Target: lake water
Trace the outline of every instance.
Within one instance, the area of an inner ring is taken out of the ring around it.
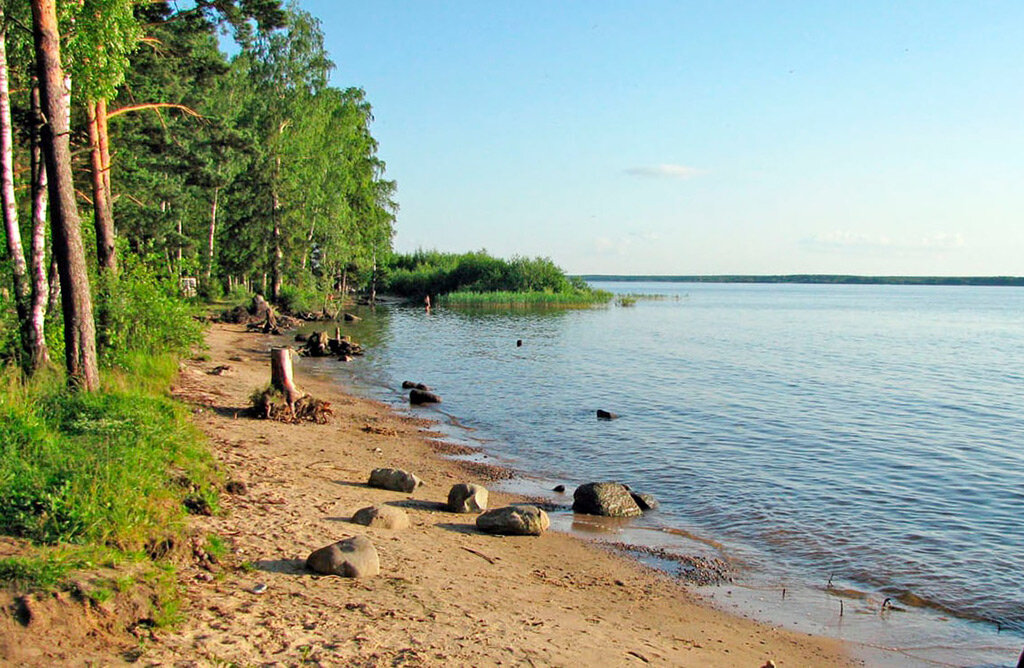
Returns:
[[[999,287],[866,286],[610,283],[596,286],[620,293],[663,294],[628,307],[512,312],[380,307],[348,330],[369,349],[367,356],[339,370],[346,382],[377,398],[400,404],[402,380],[426,382],[445,398],[440,408],[416,411],[466,428],[451,428],[452,436],[484,443],[487,454],[513,463],[542,490],[559,481],[571,486],[591,480],[618,480],[659,497],[661,508],[615,533],[673,549],[703,549],[738,565],[737,586],[707,592],[722,604],[803,629],[906,650],[900,657],[925,663],[1015,665],[1024,631],[1024,289]],[[595,419],[598,407],[622,416],[611,422]],[[555,526],[573,527],[568,511]],[[887,597],[898,610],[880,610]]]

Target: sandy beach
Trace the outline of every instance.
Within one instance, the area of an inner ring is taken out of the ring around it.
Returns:
[[[153,630],[140,625],[131,636],[101,609],[80,614],[67,595],[32,600],[33,621],[24,629],[12,614],[2,615],[0,650],[13,664],[286,665],[428,666],[579,665],[766,666],[861,666],[841,641],[786,631],[718,611],[669,576],[571,535],[550,531],[538,537],[497,537],[477,531],[474,515],[448,513],[444,504],[453,483],[487,483],[508,473],[498,468],[446,459],[430,421],[397,414],[383,404],[348,395],[332,380],[307,374],[300,358],[294,366],[298,388],[330,403],[334,418],[327,424],[286,424],[246,416],[250,394],[269,383],[269,348],[289,343],[285,338],[246,333],[244,326],[215,324],[207,332],[208,354],[186,362],[172,393],[192,405],[196,425],[209,436],[213,453],[235,493],[222,493],[222,513],[189,517],[194,543],[214,534],[224,540],[226,553],[214,563],[203,557],[180,566],[177,574],[185,592],[178,626]],[[315,549],[357,534],[371,539],[380,557],[381,573],[374,577],[357,579],[314,575],[304,567],[305,558]],[[396,531],[351,523],[354,511],[375,504],[395,506],[407,512],[412,526]],[[426,483],[411,494],[372,488],[366,484],[371,469],[380,467],[403,468],[416,474]],[[491,509],[519,500],[511,495],[491,492]]]
[[[234,560],[252,565],[215,578],[198,565],[182,570],[187,592],[186,621],[177,629],[157,632],[140,659],[146,663],[331,664],[364,665],[623,665],[627,664],[753,666],[857,665],[841,642],[781,630],[722,613],[699,600],[668,576],[564,534],[549,532],[539,537],[496,537],[477,532],[473,516],[448,513],[442,505],[453,483],[486,482],[488,471],[443,458],[431,444],[430,422],[396,415],[382,404],[346,395],[333,382],[305,374],[301,359],[295,366],[299,388],[331,403],[334,416],[330,424],[286,424],[243,417],[249,394],[269,381],[268,347],[286,343],[285,339],[246,333],[240,325],[214,325],[208,333],[209,359],[187,362],[174,394],[196,406],[196,424],[209,435],[215,454],[229,479],[246,483],[247,494],[223,496],[224,516],[194,517],[197,530],[229,539]],[[370,537],[380,554],[381,574],[366,580],[314,575],[304,569],[304,558],[314,549],[356,534]],[[359,526],[348,521],[357,509],[374,504],[388,504],[405,509],[413,526],[397,531]],[[366,486],[371,469],[384,466],[411,470],[427,483],[410,495]],[[491,508],[517,499],[492,492]],[[230,368],[219,376],[207,373],[222,364]]]

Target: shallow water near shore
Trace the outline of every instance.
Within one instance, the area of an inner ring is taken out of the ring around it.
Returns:
[[[736,583],[701,590],[718,604],[792,627],[887,647],[911,648],[899,660],[958,665],[1014,665],[1024,639],[1024,539],[1019,520],[1024,504],[1024,413],[1019,391],[1024,377],[1024,291],[1020,288],[673,284],[599,284],[616,292],[645,292],[667,296],[626,307],[516,312],[379,308],[342,329],[369,348],[366,357],[339,368],[331,359],[316,362],[359,392],[400,405],[402,380],[426,382],[445,398],[440,407],[413,412],[440,420],[451,437],[483,447],[485,455],[509,462],[528,477],[517,485],[545,490],[558,481],[569,487],[591,480],[620,480],[660,498],[662,508],[638,521],[596,533],[603,540],[643,543],[720,556],[737,566]],[[555,526],[596,535],[572,521],[571,513],[555,513]],[[596,420],[598,407],[621,414],[614,422]]]

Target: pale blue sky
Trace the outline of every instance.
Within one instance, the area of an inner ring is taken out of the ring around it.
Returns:
[[[376,114],[373,129],[390,177],[398,181],[397,249],[488,250],[497,255],[546,255],[573,273],[812,273],[986,275],[1024,275],[1024,2],[552,2],[300,0],[301,6],[320,19],[336,69],[332,83],[365,87]]]

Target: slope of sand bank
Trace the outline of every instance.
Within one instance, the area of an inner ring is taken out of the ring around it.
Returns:
[[[767,627],[713,610],[665,575],[567,535],[551,532],[539,537],[495,537],[476,532],[473,516],[447,513],[442,506],[452,483],[481,481],[481,471],[438,456],[429,443],[429,423],[396,415],[381,404],[348,396],[327,379],[308,376],[300,359],[295,366],[299,388],[331,403],[335,418],[328,424],[289,425],[243,417],[250,393],[269,382],[268,347],[286,340],[245,333],[241,326],[214,325],[209,332],[210,359],[187,364],[174,393],[197,406],[195,421],[209,436],[216,456],[230,479],[245,482],[248,493],[223,496],[224,515],[193,518],[198,530],[228,538],[237,560],[251,565],[216,577],[196,566],[183,570],[187,600],[182,627],[157,633],[140,658],[143,663],[253,664],[318,662],[325,665],[614,665],[761,666],[771,659],[779,666],[855,665],[840,642]],[[380,552],[381,575],[367,579],[314,576],[304,569],[303,560],[314,549],[352,535],[368,535]],[[357,509],[375,503],[402,507],[411,518],[412,528],[395,531],[358,526],[348,520]],[[412,495],[370,488],[365,483],[371,469],[383,466],[410,469],[427,483]],[[491,493],[491,508],[516,500],[508,495]],[[218,376],[207,373],[221,364],[231,367]]]

